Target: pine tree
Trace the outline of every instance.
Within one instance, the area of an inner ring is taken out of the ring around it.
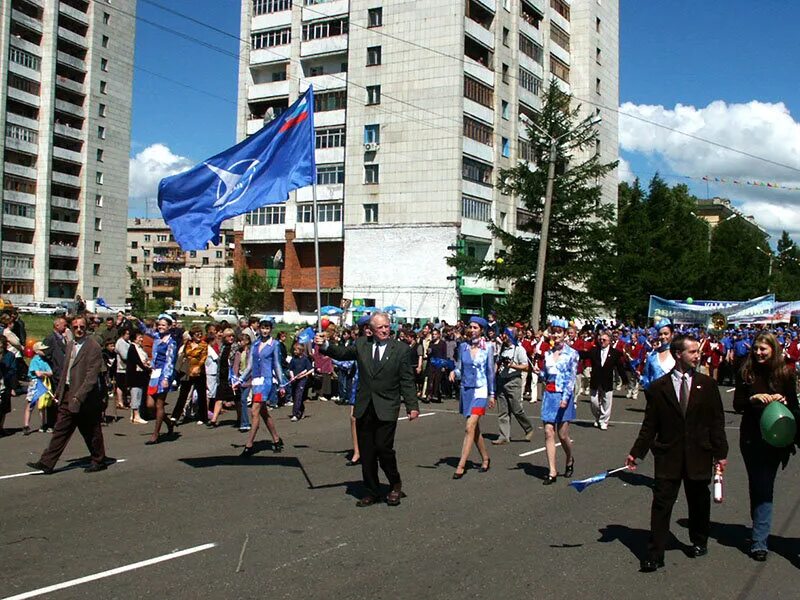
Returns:
[[[781,237],[777,243],[777,254],[774,260],[773,270],[770,288],[776,295],[777,301],[794,301],[800,299],[800,249],[790,236],[787,231],[783,231]]]
[[[743,300],[766,294],[769,284],[768,274],[771,251],[763,234],[741,217],[719,223],[712,233],[708,273],[708,290],[711,297],[728,300]]]

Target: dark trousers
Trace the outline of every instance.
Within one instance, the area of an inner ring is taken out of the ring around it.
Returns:
[[[198,401],[198,409],[197,419],[201,421],[208,421],[208,410],[205,373],[201,375],[192,377],[180,383],[179,391],[179,395],[172,413],[172,419],[176,420],[181,417],[192,387],[197,391]]]
[[[442,369],[431,366],[429,366],[428,372],[427,399],[432,400],[441,401],[442,392],[441,391],[441,385],[443,373]]]
[[[303,417],[304,413],[305,389],[309,378],[305,377],[295,381],[291,385],[291,393],[293,405],[292,406],[292,416],[297,417],[298,419]]]
[[[706,546],[710,529],[710,492],[709,488],[710,480],[691,480],[684,477],[683,480],[656,478],[653,489],[653,498],[651,510],[651,532],[648,547],[648,557],[655,559],[663,559],[666,543],[669,535],[672,511],[682,482],[683,484],[688,506],[689,520],[689,533],[690,541],[693,545]]]
[[[401,481],[397,466],[396,454],[393,447],[397,424],[397,420],[389,421],[379,420],[371,401],[365,413],[357,419],[356,428],[362,467],[362,475],[368,495],[379,496],[379,482],[378,467],[379,463],[393,490],[401,485]]]
[[[76,428],[79,430],[90,452],[92,463],[97,464],[102,463],[105,458],[104,443],[101,422],[102,408],[99,402],[93,402],[87,399],[87,404],[83,406],[78,413],[73,413],[68,410],[66,402],[62,402],[59,406],[54,430],[49,445],[40,458],[40,462],[50,468],[54,468]]]

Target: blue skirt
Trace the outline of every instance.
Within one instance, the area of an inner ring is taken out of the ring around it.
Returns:
[[[473,415],[481,416],[485,414],[488,402],[488,398],[484,397],[483,398],[475,397],[476,388],[461,388],[460,395],[460,412],[465,417],[469,417]]]
[[[568,422],[576,419],[576,413],[575,402],[570,398],[565,408],[561,408],[560,404],[562,400],[562,393],[558,392],[549,392],[545,391],[542,399],[541,416],[541,420],[546,423],[555,423]]]

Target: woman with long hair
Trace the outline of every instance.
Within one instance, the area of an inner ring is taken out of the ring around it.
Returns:
[[[740,371],[736,375],[734,398],[734,409],[743,415],[740,426],[740,447],[748,476],[750,507],[752,522],[751,544],[749,554],[754,560],[762,562],[767,559],[768,549],[767,542],[772,522],[774,483],[779,465],[787,466],[790,454],[794,454],[794,444],[781,448],[767,444],[761,435],[760,422],[763,410],[772,402],[784,403],[794,415],[796,419],[800,418],[795,377],[794,373],[786,367],[781,347],[773,333],[763,332],[757,335]]]
[[[126,359],[126,381],[130,396],[131,423],[146,425],[147,421],[141,418],[140,413],[141,404],[150,378],[150,360],[142,346],[143,334],[139,331],[133,331],[130,336],[130,342]]]
[[[554,319],[550,326],[550,341],[551,347],[545,354],[541,374],[546,386],[542,397],[541,418],[544,425],[546,452],[549,470],[548,474],[543,481],[543,485],[551,485],[557,481],[556,446],[555,439],[557,434],[566,457],[565,477],[571,477],[574,470],[574,461],[572,441],[569,435],[569,423],[576,418],[575,391],[579,358],[578,352],[565,343],[565,333],[568,327],[568,321],[561,319]],[[536,365],[535,370],[540,370]]]
[[[163,313],[158,317],[155,330],[148,329],[140,322],[140,331],[153,338],[151,365],[151,375],[148,387],[147,407],[152,411],[154,406],[156,411],[155,426],[151,439],[144,444],[149,445],[157,444],[160,440],[160,431],[162,423],[166,422],[169,434],[174,432],[174,423],[165,413],[166,397],[170,389],[176,356],[176,343],[171,334],[170,330],[173,320],[168,314]]]
[[[659,345],[651,352],[646,361],[644,369],[641,378],[641,387],[646,391],[651,383],[657,379],[671,372],[675,365],[675,360],[670,351],[670,346],[674,333],[674,326],[670,321],[665,319],[657,323],[655,327],[657,331]]]
[[[489,323],[481,317],[472,316],[467,327],[468,339],[458,349],[455,369],[450,375],[451,383],[460,378],[460,413],[467,419],[460,458],[453,479],[461,479],[464,475],[467,462],[473,443],[477,448],[483,461],[479,470],[482,474],[490,469],[490,458],[480,431],[479,420],[485,413],[487,407],[495,408],[495,377],[494,344],[484,336]]]

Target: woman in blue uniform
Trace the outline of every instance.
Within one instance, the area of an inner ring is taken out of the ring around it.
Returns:
[[[173,433],[174,423],[165,413],[166,396],[170,389],[175,363],[177,351],[177,345],[170,331],[173,321],[168,314],[160,314],[155,329],[148,329],[139,321],[139,327],[142,332],[153,338],[151,365],[151,376],[147,392],[147,405],[151,410],[155,406],[156,414],[154,431],[150,439],[144,444],[149,445],[157,444],[160,440],[159,436],[162,423],[166,423],[169,434]]]
[[[480,472],[487,472],[490,467],[490,458],[480,431],[479,423],[480,417],[484,415],[487,407],[493,408],[495,404],[495,380],[494,345],[486,340],[484,336],[488,323],[482,317],[472,316],[467,328],[468,340],[461,344],[457,352],[455,369],[450,375],[451,382],[460,379],[460,413],[467,419],[460,460],[452,479],[459,479],[463,477],[467,460],[473,443],[475,444],[482,458]]]
[[[569,423],[576,418],[575,389],[579,359],[578,352],[565,343],[565,334],[568,324],[566,320],[556,319],[551,322],[550,331],[551,349],[545,353],[543,368],[541,372],[545,382],[545,391],[542,399],[541,418],[544,424],[546,452],[549,469],[548,475],[542,483],[549,486],[557,480],[556,448],[555,437],[558,436],[566,456],[565,477],[571,477],[574,469],[574,462],[572,442],[569,436]]]
[[[671,322],[665,319],[657,323],[656,327],[658,334],[658,341],[660,345],[650,353],[647,358],[641,379],[642,388],[646,391],[652,382],[671,372],[675,366],[675,360],[670,351],[670,345],[674,332],[674,328]]]

